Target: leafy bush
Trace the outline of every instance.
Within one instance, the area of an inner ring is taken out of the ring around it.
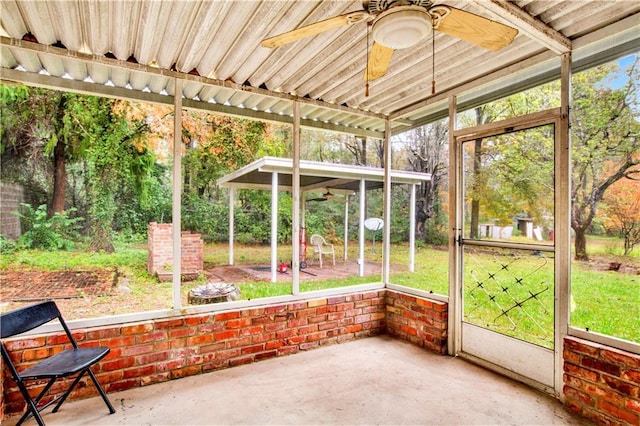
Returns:
[[[35,209],[29,204],[21,203],[22,211],[15,214],[21,218],[22,227],[25,231],[18,240],[17,245],[21,248],[33,248],[45,250],[68,250],[73,248],[74,242],[78,240],[80,236],[78,232],[81,226],[80,223],[85,219],[78,217],[74,218],[68,217],[69,213],[75,212],[75,208],[62,213],[56,213],[50,218],[47,217],[47,208],[44,204]]]
[[[182,202],[182,229],[210,236],[215,241],[225,241],[228,234],[228,206],[222,203],[217,204],[194,194],[184,194]]]
[[[13,253],[17,248],[15,241],[0,234],[0,253],[5,254]]]
[[[441,246],[448,246],[448,235],[446,230],[440,228],[435,226],[426,226],[425,229],[425,242],[432,245]]]

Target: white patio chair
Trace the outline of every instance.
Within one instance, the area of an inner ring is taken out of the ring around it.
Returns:
[[[327,255],[331,254],[333,263],[333,266],[335,266],[335,254],[334,245],[327,243],[325,239],[321,235],[315,234],[310,237],[310,243],[313,247],[314,253],[318,255],[320,266],[321,269],[323,266],[323,255]]]

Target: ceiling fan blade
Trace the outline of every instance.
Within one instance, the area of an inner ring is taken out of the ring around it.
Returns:
[[[446,34],[456,37],[475,45],[494,51],[500,50],[510,44],[518,33],[517,30],[508,26],[474,14],[462,10],[447,6],[435,6],[428,11],[434,15],[439,15],[438,9],[450,9],[449,13],[444,15],[441,19],[434,19],[435,29]]]
[[[319,34],[323,32],[358,22],[369,17],[369,14],[363,10],[361,11],[356,11],[334,17],[305,26],[266,39],[261,42],[262,47],[273,48],[278,47],[308,37]]]
[[[366,81],[371,81],[379,78],[385,75],[389,67],[394,50],[393,49],[374,42],[369,56],[368,67],[365,72],[364,79]]]

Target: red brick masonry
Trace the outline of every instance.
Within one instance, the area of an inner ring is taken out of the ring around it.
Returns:
[[[565,404],[573,411],[599,424],[606,425],[640,425],[640,355],[633,354],[595,343],[572,337],[566,337],[564,343],[564,388]]]
[[[172,277],[173,257],[173,231],[171,223],[159,224],[155,222],[151,222],[148,226],[148,259],[147,264],[148,272],[153,275],[157,275],[162,280],[171,281]],[[183,276],[189,279],[195,279],[197,275],[202,273],[204,269],[203,258],[203,242],[200,234],[194,234],[186,231],[181,233],[181,268]]]
[[[388,290],[386,294],[386,333],[393,336],[443,355],[447,353],[447,337],[448,303],[434,301]]]
[[[187,315],[174,318],[79,330],[73,332],[81,346],[100,345],[111,347],[111,353],[96,368],[97,377],[109,393],[294,353],[322,346],[385,333],[440,354],[446,354],[447,336],[447,304],[390,290],[380,290],[270,306],[213,313]],[[640,416],[640,356],[570,337],[565,339],[564,354],[565,405],[570,409],[602,425],[619,424],[638,425]],[[13,340],[7,343],[21,369],[62,349],[61,334],[49,334]],[[25,405],[7,370],[3,369],[2,414],[21,412]],[[95,388],[85,382],[78,385],[71,399],[97,395]],[[34,393],[43,387],[41,383],[33,388]]]
[[[80,346],[102,345],[111,348],[111,352],[94,370],[108,393],[156,383],[298,352],[329,344],[385,333],[385,290],[270,306],[215,313],[187,315],[174,318],[79,330],[73,332]],[[42,335],[6,342],[20,368],[24,368],[63,349],[60,334]],[[14,413],[23,410],[25,406],[17,388],[4,368],[3,413]],[[80,398],[97,394],[94,387],[83,380],[71,398]],[[34,393],[43,387],[34,385]]]

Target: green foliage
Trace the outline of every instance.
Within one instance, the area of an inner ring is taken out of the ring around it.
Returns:
[[[83,218],[71,218],[67,215],[74,212],[73,208],[69,212],[57,213],[48,219],[46,205],[40,205],[36,210],[29,204],[21,203],[23,212],[16,213],[21,219],[22,226],[25,231],[20,237],[18,241],[18,246],[24,248],[32,248],[46,250],[68,250],[73,248],[75,242],[79,237],[78,229]]]
[[[283,142],[270,134],[269,127],[266,123],[253,120],[238,119],[215,114],[206,114],[199,112],[190,112],[183,125],[183,140],[187,147],[186,152],[182,160],[185,179],[185,192],[198,194],[207,198],[215,198],[215,181],[227,173],[248,164],[261,156],[278,154],[282,153]]]
[[[234,228],[236,242],[247,244],[265,244],[271,242],[271,199],[270,192],[264,191],[242,190],[239,195],[240,206],[234,207]],[[219,242],[228,241],[229,219],[228,202],[219,202],[209,201],[195,194],[185,194],[183,198],[182,213],[182,228],[207,235],[212,241]],[[280,193],[278,207],[278,241],[283,243],[290,242],[292,229],[291,220],[291,196],[287,193]]]
[[[170,221],[172,216],[172,190],[167,167],[158,163],[154,163],[152,172],[144,177],[140,185],[144,190],[144,194],[140,193],[138,184],[133,179],[125,179],[115,193],[116,206],[117,210],[113,219],[113,229],[120,234],[146,234],[149,222],[163,222]],[[150,155],[150,151],[146,151],[145,155]]]
[[[425,241],[430,244],[438,246],[447,246],[448,242],[448,235],[447,230],[436,226],[425,226]]]
[[[149,204],[149,187],[155,184],[153,177],[155,158],[154,154],[138,141],[148,130],[145,121],[131,122],[123,115],[116,113],[116,101],[97,97],[84,97],[83,102],[93,113],[91,117],[83,116],[83,128],[87,129],[83,136],[89,139],[85,153],[85,161],[87,173],[87,192],[89,199],[90,228],[92,240],[91,249],[96,251],[103,250],[108,252],[113,251],[113,227],[119,205],[115,198],[120,194],[132,194],[142,207]],[[139,224],[136,230],[141,231]]]
[[[209,237],[214,241],[222,241],[226,240],[228,233],[228,207],[224,204],[210,202],[195,194],[184,194],[182,201],[182,229],[200,233]]]
[[[128,120],[123,102],[111,99],[18,86],[14,87],[1,86],[0,99],[2,103],[2,178],[24,184],[32,204],[37,205],[53,200],[53,207],[58,210],[61,205],[69,205],[81,212],[87,219],[87,229],[91,235],[92,249],[113,251],[112,230],[125,228],[134,233],[146,230],[146,221],[162,206],[159,187],[162,180],[155,173],[155,155],[140,138],[149,131],[145,119]],[[65,195],[67,188],[72,192]]]
[[[448,226],[448,217],[443,210],[442,205],[439,198],[436,198],[431,209],[432,217],[425,222],[424,241],[428,244],[438,246],[447,246],[449,241]]]
[[[6,254],[13,253],[18,248],[16,243],[13,239],[5,237],[5,236],[0,234],[0,254]]]

